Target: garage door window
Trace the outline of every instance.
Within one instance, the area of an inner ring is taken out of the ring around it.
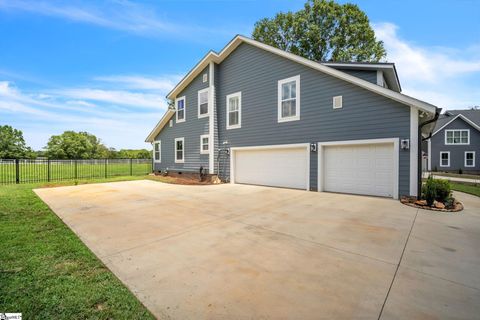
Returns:
[[[300,75],[293,77],[289,78],[278,81],[278,122],[282,122],[298,120],[300,119]]]
[[[175,139],[175,162],[178,163],[184,163],[184,138],[179,138]]]
[[[440,152],[440,166],[443,167],[449,167],[450,165],[450,152]]]

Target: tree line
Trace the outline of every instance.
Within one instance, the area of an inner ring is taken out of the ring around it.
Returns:
[[[111,159],[129,158],[138,159],[150,159],[152,156],[152,151],[145,149],[123,149],[117,150],[114,148],[109,148],[102,143],[101,140],[94,135],[87,132],[66,131],[59,135],[52,135],[44,149],[45,150],[35,151],[25,143],[23,132],[8,125],[0,125],[0,159],[34,159],[40,157],[54,159],[102,159],[106,158]]]

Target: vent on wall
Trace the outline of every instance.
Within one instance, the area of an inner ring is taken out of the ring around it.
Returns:
[[[203,73],[202,81],[203,79],[203,83],[207,82],[208,78],[208,74],[206,72],[204,75]]]
[[[342,108],[342,96],[337,96],[333,97],[333,109],[337,109]]]
[[[173,127],[173,120],[170,120],[169,123],[169,127]]]

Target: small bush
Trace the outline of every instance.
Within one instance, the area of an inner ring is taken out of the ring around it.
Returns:
[[[422,197],[426,200],[428,205],[432,206],[435,200],[441,202],[445,203],[451,196],[451,188],[449,180],[439,179],[434,179],[431,175],[426,181],[426,182],[422,187]]]
[[[463,174],[463,170],[461,168],[458,170],[458,174]]]

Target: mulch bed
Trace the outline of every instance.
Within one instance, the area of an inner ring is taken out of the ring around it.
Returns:
[[[207,179],[203,181],[198,180],[200,179],[193,178],[189,176],[185,177],[173,176],[167,176],[150,174],[150,179],[155,180],[161,181],[161,182],[174,184],[189,185],[212,185],[222,183],[220,182],[214,182],[210,179]]]
[[[402,203],[408,206],[427,210],[443,212],[458,212],[464,209],[462,203],[461,203],[455,199],[454,198],[453,205],[450,207],[446,207],[443,203],[435,201],[433,206],[428,206],[425,200],[417,200],[416,197],[402,197],[400,201]]]

